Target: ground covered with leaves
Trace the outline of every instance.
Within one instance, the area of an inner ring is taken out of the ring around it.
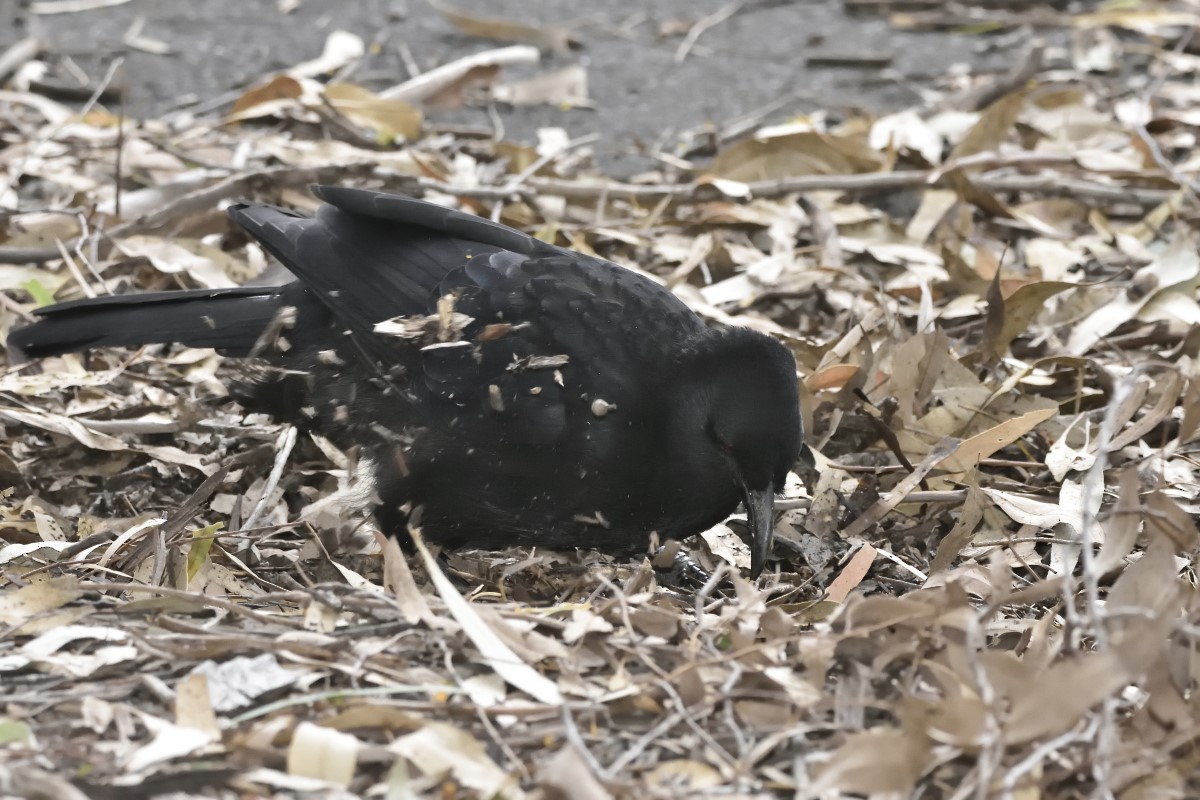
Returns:
[[[589,553],[449,552],[444,572],[424,549],[410,560],[343,503],[353,492],[354,457],[319,437],[247,412],[227,397],[240,368],[209,351],[156,347],[7,364],[0,382],[0,794],[48,797],[246,796],[555,798],[857,795],[934,798],[1182,798],[1200,795],[1200,606],[1197,602],[1200,276],[1196,237],[1200,51],[1195,4],[1133,6],[1052,20],[1069,28],[1069,47],[1030,44],[1009,75],[939,77],[918,107],[881,117],[777,107],[769,124],[714,126],[683,149],[655,153],[660,169],[617,183],[592,168],[588,144],[548,128],[536,147],[430,123],[429,103],[494,93],[511,47],[382,90],[328,77],[356,59],[354,43],[332,41],[323,59],[265,79],[224,107],[133,123],[96,101],[69,108],[13,81],[0,97],[0,284],[5,333],[45,302],[114,292],[237,285],[270,268],[263,252],[228,225],[221,205],[247,197],[312,210],[311,181],[404,191],[473,211],[656,276],[713,324],[755,326],[793,349],[816,469],[789,482],[770,573],[751,585],[739,517],[682,545],[714,578],[694,591],[667,585],[652,564]]]

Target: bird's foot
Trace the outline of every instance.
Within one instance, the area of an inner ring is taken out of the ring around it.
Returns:
[[[670,542],[658,550],[652,561],[660,585],[677,589],[693,591],[706,585],[712,578],[712,574],[705,569],[686,551],[676,542]]]

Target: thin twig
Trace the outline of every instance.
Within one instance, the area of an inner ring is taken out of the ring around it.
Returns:
[[[564,734],[567,741],[572,744],[578,754],[601,781],[608,782],[612,781],[612,772],[605,769],[595,758],[583,740],[568,706],[562,705],[560,716],[563,723]]]
[[[726,6],[713,13],[698,20],[689,30],[684,40],[677,49],[674,58],[675,63],[682,63],[696,44],[700,36],[705,32],[731,17],[741,9],[743,3],[737,2]]]
[[[80,117],[86,116],[94,107],[108,88],[115,76],[117,71],[124,64],[124,56],[117,56],[110,64],[104,77],[81,108],[79,112]]]
[[[570,140],[558,149],[546,152],[506,183],[506,187],[515,194],[526,180],[537,173],[541,168],[554,161],[571,151],[587,144],[597,141],[599,137],[599,133],[592,133]]]
[[[114,166],[114,213],[119,219],[121,215],[121,205],[124,161],[123,154],[125,139],[125,98],[128,88],[127,74],[122,69],[123,89],[118,104],[117,125]]]
[[[1093,716],[1084,731],[1072,730],[1068,731],[1035,747],[1031,753],[1006,772],[1002,784],[1003,797],[1011,799],[1020,779],[1039,766],[1046,758],[1064,747],[1077,741],[1087,742],[1095,736],[1100,720],[1098,716]]]
[[[280,480],[283,470],[297,439],[297,429],[293,426],[289,425],[281,436],[272,470],[269,475],[260,498],[243,525],[244,528],[254,528],[264,512],[269,500]]]
[[[203,605],[221,609],[266,625],[280,625],[296,629],[303,629],[303,623],[294,617],[270,616],[256,612],[230,600],[221,597],[171,588],[131,582],[115,582],[111,583],[84,581],[78,584],[79,589],[87,591],[109,592],[114,591],[137,593],[146,593],[192,601]]]
[[[60,239],[56,239],[55,244],[63,261],[71,275],[73,276],[83,292],[89,298],[94,298],[97,296],[95,292],[83,276],[75,262]]]

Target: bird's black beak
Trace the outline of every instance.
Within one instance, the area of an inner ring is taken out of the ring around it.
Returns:
[[[751,545],[751,577],[757,579],[764,568],[772,547],[774,531],[774,488],[769,482],[763,490],[751,490],[743,484],[743,499],[748,517],[748,522],[752,538]]]

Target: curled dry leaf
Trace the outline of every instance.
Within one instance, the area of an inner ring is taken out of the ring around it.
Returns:
[[[402,737],[391,743],[389,749],[405,758],[426,776],[438,778],[447,777],[485,797],[502,796],[517,799],[527,796],[518,787],[514,778],[499,768],[477,740],[455,727],[444,723],[429,723],[420,730]]]

